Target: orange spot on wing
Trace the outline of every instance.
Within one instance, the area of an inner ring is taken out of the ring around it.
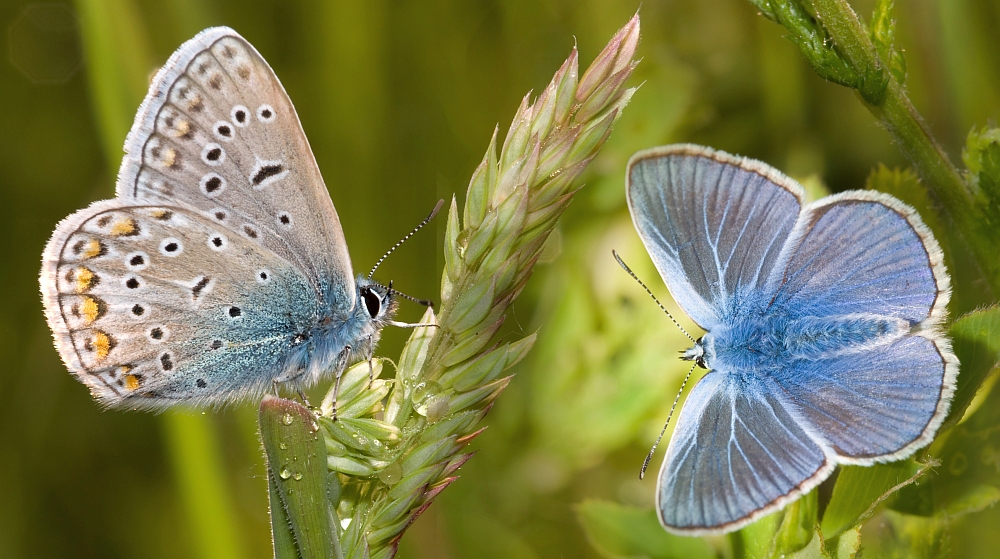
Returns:
[[[110,235],[117,236],[128,236],[138,234],[138,228],[134,218],[127,217],[128,218],[123,218],[115,222],[111,227]]]
[[[177,158],[177,151],[171,148],[166,150],[163,157],[162,161],[164,165],[168,167],[172,167],[175,165]]]
[[[80,307],[80,312],[86,324],[88,325],[92,323],[102,316],[103,312],[102,306],[98,300],[91,297],[85,297]]]
[[[91,341],[91,345],[96,355],[96,359],[100,361],[106,359],[114,345],[112,338],[107,333],[100,331],[96,331]]]
[[[88,291],[96,285],[98,278],[92,271],[84,267],[76,269],[75,276],[75,288],[78,293],[83,293]]]
[[[81,253],[81,256],[86,259],[92,258],[98,256],[103,252],[103,248],[100,242],[95,239],[90,239],[85,243]]]
[[[136,375],[130,374],[126,374],[124,377],[124,386],[127,390],[132,391],[137,390],[140,384],[139,379]],[[122,367],[122,369],[126,371],[131,369],[128,367]]]

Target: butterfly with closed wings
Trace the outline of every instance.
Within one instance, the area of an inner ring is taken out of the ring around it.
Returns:
[[[179,403],[202,407],[255,398],[279,383],[308,387],[330,373],[338,377],[348,364],[371,357],[382,327],[393,322],[396,292],[364,275],[354,276],[342,228],[292,103],[269,65],[248,42],[228,27],[206,29],[180,47],[155,76],[127,137],[114,199],[97,202],[60,222],[44,251],[40,283],[46,317],[62,360],[101,404],[114,407],[160,409]]]

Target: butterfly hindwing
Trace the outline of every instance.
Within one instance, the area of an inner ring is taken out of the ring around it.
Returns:
[[[274,73],[254,48],[230,28],[207,29],[180,47],[156,76],[128,137],[117,187],[118,197],[138,203],[181,203],[265,248],[302,270],[314,285],[318,305],[343,315],[354,308],[355,284],[342,228],[292,104]]]
[[[659,477],[656,498],[660,522],[683,535],[695,535],[735,529],[775,510],[821,481],[834,467],[825,452],[800,425],[771,383],[754,377],[709,372],[697,384],[688,396],[677,422]]]
[[[197,404],[218,402],[261,392],[277,374],[296,331],[301,331],[312,319],[309,303],[314,295],[308,280],[299,270],[271,254],[266,248],[230,232],[198,214],[186,214],[168,206],[130,206],[115,200],[98,202],[61,222],[43,257],[42,283],[55,287],[44,294],[47,317],[63,360],[105,405],[159,408],[181,399]]]
[[[744,295],[759,291],[770,274],[800,212],[802,192],[798,185],[766,166],[697,146],[677,145],[640,152],[633,156],[627,168],[627,196],[635,227],[675,300],[694,321],[705,329],[714,325],[737,304],[749,304]]]
[[[946,343],[920,335],[904,335],[871,351],[838,355],[811,361],[798,361],[773,374],[774,380],[797,411],[798,415],[834,453],[840,463],[865,464],[890,461],[907,456],[927,444],[945,417],[953,389],[957,363]]]

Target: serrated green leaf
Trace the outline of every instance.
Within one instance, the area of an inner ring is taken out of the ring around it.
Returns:
[[[968,178],[977,191],[976,200],[988,224],[993,231],[1000,229],[1000,129],[996,128],[985,127],[971,131],[966,141],[966,145],[963,151],[963,160],[969,172]]]
[[[785,27],[788,32],[787,38],[798,46],[804,57],[821,77],[835,83],[860,90],[864,83],[863,77],[846,61],[834,47],[834,43],[827,32],[799,2],[792,0],[751,0],[763,15]]]
[[[871,516],[879,505],[895,492],[913,482],[928,470],[929,466],[919,463],[912,459],[908,459],[886,464],[878,464],[871,466],[843,466],[836,482],[832,496],[821,521],[821,527],[824,538],[829,540],[859,524]]]
[[[878,0],[873,15],[871,29],[871,38],[881,61],[899,83],[905,83],[906,69],[905,59],[895,44],[895,21],[893,17],[893,0]]]
[[[704,539],[676,536],[666,532],[658,522],[655,511],[651,509],[641,509],[605,501],[589,500],[579,504],[575,508],[578,520],[592,546],[604,557],[613,558],[627,557],[657,559],[707,559],[715,557],[715,553]]]

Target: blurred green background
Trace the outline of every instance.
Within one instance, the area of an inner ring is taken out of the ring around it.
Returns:
[[[504,131],[524,93],[542,88],[576,42],[584,66],[638,7],[638,1],[592,0],[460,1],[455,0],[275,1],[114,0],[41,3],[2,0],[0,12],[6,55],[0,66],[0,236],[7,247],[0,262],[0,286],[9,299],[0,312],[0,557],[266,557],[271,554],[264,472],[252,404],[217,412],[147,414],[100,410],[59,361],[43,318],[37,282],[41,250],[58,220],[94,200],[112,197],[122,142],[151,75],[181,43],[210,25],[230,25],[246,37],[270,62],[294,101],[344,226],[355,268],[366,269],[441,198],[461,196],[497,122]],[[574,506],[590,497],[650,507],[655,479],[636,476],[686,370],[674,358],[687,342],[609,256],[615,247],[658,294],[667,294],[631,228],[623,197],[623,163],[638,149],[671,142],[695,142],[764,160],[821,191],[861,188],[875,164],[905,165],[894,146],[851,92],[818,79],[777,26],[759,17],[744,0],[644,0],[641,10],[643,32],[635,83],[644,83],[586,177],[587,185],[566,215],[545,262],[516,307],[516,328],[539,332],[539,343],[487,420],[491,428],[473,443],[479,453],[403,538],[401,558],[598,557],[578,523]],[[988,0],[910,0],[896,7],[911,97],[956,163],[967,131],[1000,117],[1000,2]],[[378,275],[414,296],[436,297],[440,275],[442,219],[384,263]],[[388,329],[379,354],[396,357],[409,331]],[[993,509],[969,518],[969,532],[1000,521]],[[957,545],[961,556],[979,556],[995,549],[983,541]],[[421,309],[403,305],[401,319],[416,320]],[[852,3],[867,18],[872,0]]]

